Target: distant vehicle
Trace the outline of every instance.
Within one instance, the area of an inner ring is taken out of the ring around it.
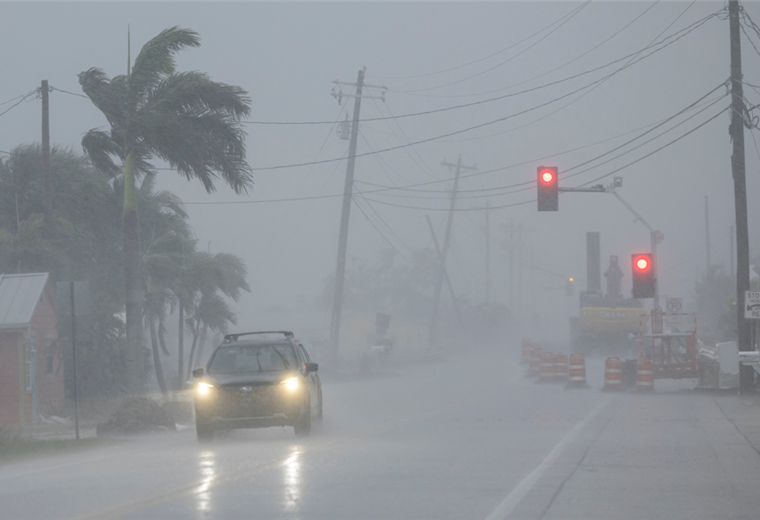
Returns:
[[[250,428],[277,426],[293,426],[296,436],[303,437],[310,435],[313,420],[321,420],[323,411],[321,381],[317,373],[319,364],[312,362],[304,346],[294,338],[293,333],[288,331],[264,332],[233,333],[226,335],[223,343],[218,346],[205,367],[193,370],[193,376],[199,380],[194,387],[194,400],[197,436],[200,442],[213,440],[215,431],[223,429]],[[282,336],[273,339],[271,335]]]

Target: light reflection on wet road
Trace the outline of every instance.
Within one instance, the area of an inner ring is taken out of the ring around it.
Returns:
[[[234,431],[220,436],[212,445],[198,445],[193,430],[171,435],[138,438],[115,448],[21,463],[0,468],[0,518],[114,518],[393,519],[576,518],[631,518],[646,510],[650,519],[665,511],[675,518],[700,518],[699,513],[723,511],[723,518],[757,518],[760,502],[754,484],[760,476],[760,457],[724,418],[710,396],[659,391],[653,395],[607,395],[600,392],[602,367],[589,363],[589,389],[568,391],[559,385],[540,385],[527,378],[510,351],[457,354],[444,363],[392,371],[365,379],[325,381],[325,421],[315,436],[297,440],[290,428]],[[647,492],[647,506],[625,499],[638,488]]]

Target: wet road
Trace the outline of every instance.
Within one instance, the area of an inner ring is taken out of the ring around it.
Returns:
[[[320,432],[306,440],[295,439],[290,428],[235,431],[206,446],[198,445],[192,430],[170,435],[141,437],[114,447],[14,464],[0,468],[0,518],[63,518],[96,519],[126,518],[229,519],[505,519],[760,518],[760,453],[751,443],[760,440],[760,406],[748,403],[741,429],[729,420],[723,409],[738,399],[686,392],[660,383],[654,395],[600,393],[602,366],[589,361],[589,389],[567,391],[560,385],[541,385],[526,377],[514,351],[459,354],[440,364],[397,370],[362,380],[327,381],[324,386],[325,420]]]

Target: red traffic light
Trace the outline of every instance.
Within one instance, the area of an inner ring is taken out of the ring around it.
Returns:
[[[541,176],[541,180],[545,183],[550,183],[554,180],[554,176],[553,172],[547,170],[547,171],[542,172]]]
[[[648,260],[645,258],[638,258],[635,263],[636,267],[640,270],[645,270],[648,268],[649,264]]]

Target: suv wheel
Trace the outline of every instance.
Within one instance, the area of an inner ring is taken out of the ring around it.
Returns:
[[[311,411],[310,406],[307,402],[307,405],[299,418],[294,425],[295,436],[300,438],[309,436],[311,432]]]

